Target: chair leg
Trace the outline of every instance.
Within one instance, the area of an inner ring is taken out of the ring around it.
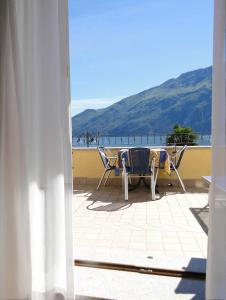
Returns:
[[[183,182],[176,168],[175,171],[180,182],[182,188],[185,193],[186,191],[186,190]]]
[[[174,164],[171,162],[172,165],[174,170],[176,173],[182,188],[185,193],[186,191],[186,190],[183,182],[180,176],[178,171],[177,170]]]
[[[150,193],[152,193],[152,176],[150,176]]]
[[[108,170],[105,170],[101,178],[97,187],[97,190],[99,190],[99,188],[104,178],[107,171]]]
[[[112,171],[112,168],[108,173],[108,174],[105,180],[104,185],[105,186],[107,182]]]
[[[154,177],[154,187],[156,187],[157,180],[158,176],[159,168],[157,168],[156,171],[156,173]]]
[[[154,172],[153,175],[151,177],[151,186],[152,200],[155,201],[155,187],[154,180],[155,182],[154,177]]]
[[[151,183],[151,187],[152,199],[154,202],[155,198],[155,165],[153,160],[152,164],[152,168]]]
[[[126,172],[124,175],[124,189],[125,197],[125,201],[128,201],[128,175]]]

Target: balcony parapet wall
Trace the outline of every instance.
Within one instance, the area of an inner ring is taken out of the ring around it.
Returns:
[[[211,146],[189,146],[186,150],[183,157],[181,164],[179,168],[179,172],[184,182],[188,186],[203,186],[204,183],[201,176],[210,176],[211,172]],[[104,170],[97,148],[73,148],[73,178],[74,186],[86,184],[87,185],[97,185],[98,182]],[[167,185],[170,181],[170,177],[161,170],[159,174],[158,181],[158,185]],[[111,176],[111,184],[116,185],[121,184],[121,176],[116,177],[113,173]],[[177,184],[178,182],[176,175],[172,171],[171,180],[172,184]],[[112,148],[111,146],[110,150],[116,155],[120,148]],[[170,147],[163,147],[170,152],[174,148]]]

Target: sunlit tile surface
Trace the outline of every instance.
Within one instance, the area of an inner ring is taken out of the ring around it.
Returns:
[[[73,220],[74,252],[75,258],[79,258],[99,260],[113,260],[121,262],[128,262],[145,263],[141,258],[155,258],[167,263],[167,259],[175,263],[175,268],[181,267],[179,261],[188,263],[192,258],[205,259],[207,254],[207,236],[202,225],[202,218],[198,219],[205,212],[208,218],[208,208],[206,208],[208,200],[208,194],[206,189],[200,189],[196,188],[188,189],[188,193],[182,193],[180,189],[173,187],[160,188],[160,199],[152,202],[151,195],[142,185],[136,190],[129,192],[129,200],[125,202],[123,193],[120,187],[114,186],[103,187],[100,191],[96,191],[95,187],[82,186],[74,191],[73,204]]]

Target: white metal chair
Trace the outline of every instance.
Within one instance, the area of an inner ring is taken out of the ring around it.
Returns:
[[[187,145],[184,145],[183,147],[176,151],[173,151],[170,155],[169,153],[170,161],[170,170],[175,172],[178,178],[182,188],[185,193],[186,191],[185,186],[179,174],[178,169],[180,165],[185,151],[187,147]]]
[[[151,190],[152,194],[152,198],[154,201],[155,197],[154,180],[152,169],[150,165],[150,149],[148,148],[132,148],[128,150],[121,153],[121,157],[123,168],[123,173],[122,173],[125,198],[126,202],[128,199],[128,193],[129,179],[134,178],[139,178],[139,183],[135,186],[138,186],[141,180],[143,180],[144,184],[149,186]],[[150,186],[145,182],[145,178],[149,178],[150,182]],[[127,156],[127,162],[126,159],[126,154]]]
[[[101,177],[97,187],[97,189],[98,191],[100,187],[104,178],[105,178],[104,187],[105,186],[107,182],[112,171],[113,170],[116,168],[116,164],[117,156],[112,154],[110,150],[106,150],[104,147],[98,147],[99,154],[100,156],[105,169],[103,173],[102,177]],[[107,173],[108,173],[107,177],[105,179],[106,172]],[[109,155],[107,155],[107,151],[111,154]]]

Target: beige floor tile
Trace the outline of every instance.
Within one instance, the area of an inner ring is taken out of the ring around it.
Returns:
[[[110,247],[112,242],[111,240],[107,240],[99,239],[94,241],[96,242],[92,245],[95,247]]]
[[[173,236],[164,236],[164,233],[162,238],[164,243],[167,244],[180,244],[180,241],[177,237]]]
[[[153,250],[154,251],[159,251],[164,252],[164,248],[163,244],[159,243],[147,243],[146,247],[147,251]]]
[[[93,240],[83,239],[81,240],[80,240],[77,246],[82,247],[92,247],[96,245],[96,240],[92,239]]]
[[[100,236],[96,233],[93,233],[88,232],[84,233],[81,237],[82,239],[87,240],[94,240],[98,238],[96,237]]]
[[[139,242],[141,243],[135,242],[130,242],[129,245],[130,250],[131,249],[135,249],[146,250],[146,243],[144,242],[145,243]]]
[[[182,251],[181,245],[178,243],[168,243],[164,242],[164,247],[165,251]]]
[[[146,252],[155,256],[182,257],[206,257],[207,247],[207,236],[190,211],[190,207],[205,207],[207,200],[207,194],[195,192],[195,188],[184,195],[181,191],[166,188],[161,190],[166,194],[160,199],[156,201],[150,201],[148,193],[142,189],[130,193],[128,203],[125,203],[123,193],[113,187],[107,187],[96,193],[95,187],[76,191],[76,195],[73,199],[73,229],[75,252],[76,254],[76,247],[82,247],[95,250],[108,251],[113,255],[122,251],[127,251],[132,255],[136,253],[145,257]]]
[[[119,240],[113,240],[111,243],[111,247],[118,248],[125,248],[125,249],[129,248],[130,241],[129,243],[129,241]]]
[[[129,242],[131,239],[131,235],[129,233],[126,235],[121,235],[117,234],[113,236],[115,237],[111,240],[116,241],[120,241],[124,242],[122,241]]]
[[[166,250],[164,253],[165,257],[172,258],[182,258],[184,257],[184,253],[179,249],[180,250],[176,249],[178,250]]]

